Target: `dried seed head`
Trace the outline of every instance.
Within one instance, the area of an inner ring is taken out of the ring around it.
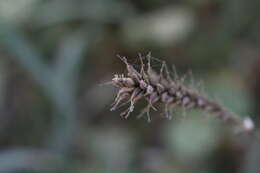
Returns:
[[[220,119],[228,123],[232,123],[238,125],[244,131],[248,132],[254,130],[254,124],[252,120],[248,118],[244,120],[240,119],[232,113],[228,111],[220,105],[199,94],[198,92],[188,88],[182,84],[185,77],[181,78],[175,77],[174,81],[171,77],[165,62],[162,63],[161,69],[158,73],[152,69],[151,64],[151,54],[148,54],[146,58],[147,60],[147,64],[145,64],[141,55],[139,57],[141,64],[141,69],[137,70],[131,65],[130,65],[125,57],[117,56],[126,64],[127,72],[128,70],[127,76],[121,75],[116,74],[113,79],[111,83],[115,86],[120,88],[112,108],[110,110],[114,110],[119,107],[126,104],[126,103],[130,103],[129,108],[124,112],[120,114],[126,118],[127,118],[134,109],[134,105],[140,100],[143,99],[149,102],[147,106],[141,114],[142,116],[145,112],[147,113],[148,121],[150,121],[150,108],[157,110],[154,106],[157,102],[162,102],[165,106],[165,117],[169,119],[169,112],[177,106],[180,106],[187,109],[193,108],[194,109],[200,109],[208,112],[213,114]],[[120,104],[123,100],[128,100],[127,102]]]

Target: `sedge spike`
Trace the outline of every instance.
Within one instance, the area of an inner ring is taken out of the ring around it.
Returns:
[[[164,111],[165,117],[170,119],[171,115],[170,116],[171,110],[178,106],[187,109],[199,109],[209,113],[220,119],[228,124],[232,124],[239,128],[240,131],[247,132],[251,132],[254,128],[254,124],[252,120],[248,117],[241,119],[236,115],[225,108],[221,105],[216,102],[211,100],[205,96],[194,90],[184,86],[182,79],[176,78],[176,75],[172,78],[164,61],[163,61],[159,74],[151,67],[151,54],[149,54],[144,58],[139,53],[139,57],[141,66],[140,70],[135,69],[129,62],[128,64],[127,58],[119,56],[117,57],[126,65],[127,71],[127,75],[121,74],[116,74],[112,80],[111,84],[120,89],[112,106],[111,111],[128,104],[130,105],[128,109],[119,115],[125,118],[129,117],[131,112],[133,112],[135,104],[141,99],[145,99],[148,104],[141,113],[138,117],[139,117],[146,113],[149,121],[151,121],[150,114],[150,109],[157,110],[154,105],[159,102],[163,104],[165,107]],[[143,63],[145,59],[148,63]]]

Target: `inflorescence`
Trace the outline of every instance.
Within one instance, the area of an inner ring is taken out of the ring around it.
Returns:
[[[146,100],[148,104],[147,105],[142,112],[141,115],[146,114],[148,118],[148,121],[151,121],[150,114],[150,109],[157,110],[154,105],[159,102],[164,105],[164,113],[166,118],[171,118],[171,110],[179,106],[184,108],[188,110],[191,109],[199,109],[205,111],[214,115],[220,119],[227,123],[231,123],[237,126],[244,131],[249,132],[254,129],[254,125],[252,120],[248,117],[241,119],[233,113],[214,101],[211,100],[197,91],[184,86],[182,82],[175,78],[173,79],[170,74],[165,62],[163,62],[161,67],[160,72],[156,72],[151,66],[151,54],[149,54],[144,57],[139,55],[141,66],[140,70],[135,69],[132,65],[128,63],[126,57],[117,56],[125,63],[128,72],[127,75],[121,74],[122,75],[116,74],[113,79],[111,83],[115,86],[119,88],[115,101],[112,106],[111,111],[115,110],[120,107],[124,105],[129,103],[130,105],[127,110],[121,113],[120,115],[125,118],[128,118],[131,112],[133,112],[135,104],[142,99]]]

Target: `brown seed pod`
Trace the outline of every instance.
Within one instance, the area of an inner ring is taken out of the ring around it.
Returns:
[[[113,79],[111,83],[115,86],[119,88],[119,91],[116,98],[111,110],[115,110],[120,107],[128,103],[130,103],[129,107],[126,111],[120,114],[125,118],[128,118],[130,114],[134,110],[134,106],[139,100],[144,99],[146,100],[148,104],[145,109],[141,112],[140,116],[146,113],[149,122],[151,120],[150,115],[150,109],[157,110],[154,106],[157,102],[163,103],[165,107],[164,111],[165,117],[170,118],[170,110],[178,106],[182,107],[186,109],[200,109],[204,111],[208,112],[214,115],[225,122],[234,124],[244,131],[249,132],[254,129],[254,124],[252,120],[248,117],[242,120],[237,116],[219,104],[213,101],[202,95],[198,92],[183,85],[184,76],[182,79],[176,78],[172,79],[169,72],[165,62],[163,62],[159,73],[152,69],[151,64],[151,54],[149,54],[145,57],[139,56],[141,67],[140,72],[134,68],[131,64],[130,65],[125,57],[118,56],[125,64],[128,72],[127,76],[121,75],[116,74]],[[145,65],[144,60],[148,61]],[[121,102],[126,101],[123,103]]]

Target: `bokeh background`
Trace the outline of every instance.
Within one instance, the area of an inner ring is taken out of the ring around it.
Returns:
[[[117,92],[112,86],[100,85],[111,80],[114,74],[125,72],[125,65],[115,56],[118,54],[126,56],[137,66],[137,53],[146,54],[150,51],[154,57],[167,61],[169,66],[174,65],[181,76],[191,69],[194,75],[187,83],[204,92],[242,117],[249,115],[259,126],[260,100],[260,46],[260,0],[105,0],[0,0],[0,173],[32,173],[36,172],[89,173],[111,172],[116,173],[170,173],[174,172],[191,173],[260,173],[260,144],[258,135],[235,135],[231,127],[220,122],[211,116],[198,111],[186,112],[176,110],[172,121],[165,120],[159,111],[152,114],[152,122],[148,124],[145,119],[135,119],[141,108],[137,107],[135,111],[127,121],[118,116],[123,109],[110,113],[110,106]],[[194,85],[202,82],[200,86]],[[159,66],[158,62],[153,65]]]

